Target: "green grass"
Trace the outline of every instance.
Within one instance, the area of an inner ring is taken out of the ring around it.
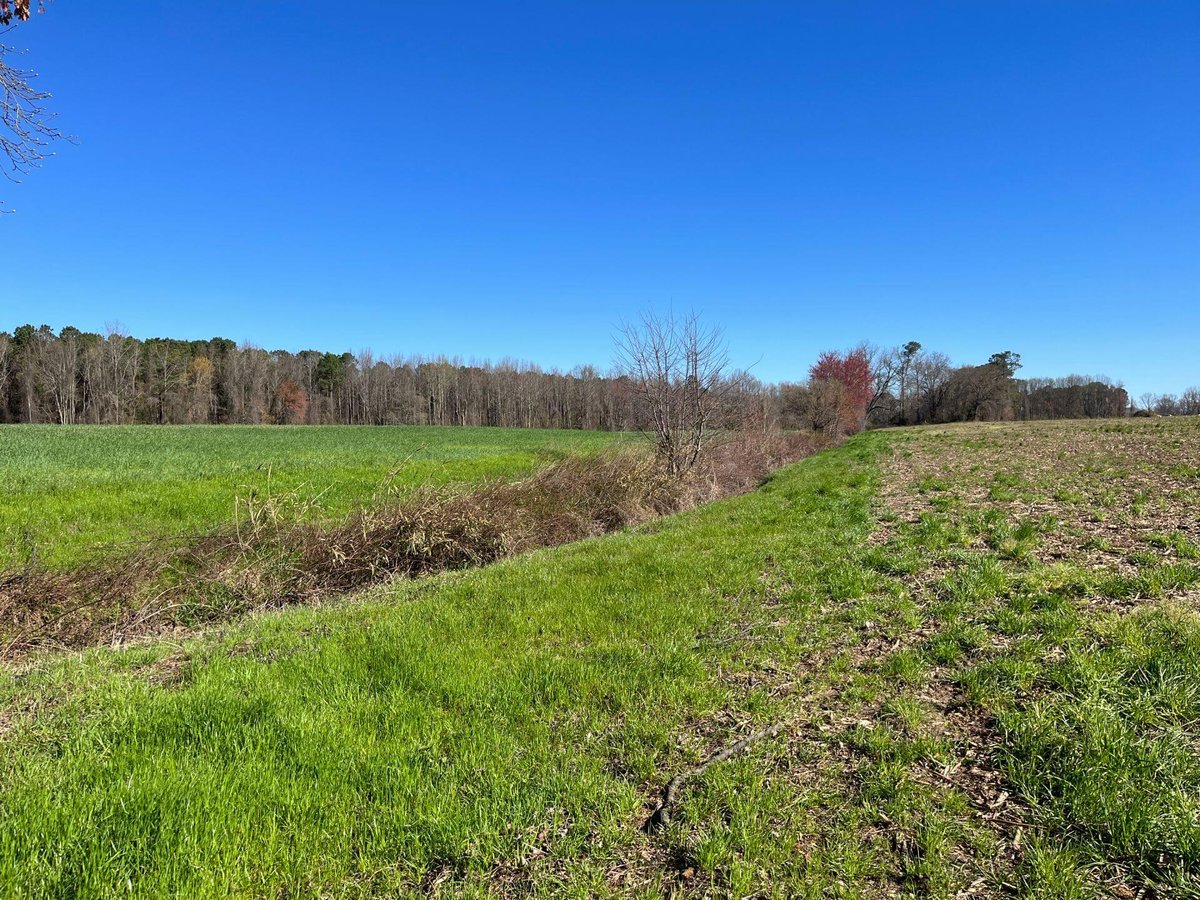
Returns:
[[[1004,464],[1018,470],[1028,460],[1046,468],[1021,499],[1039,506],[1055,499],[1069,529],[1056,513],[1029,518],[1027,507],[993,485],[1016,483],[1010,470],[997,474],[987,501],[966,508],[928,511],[877,552],[886,559],[924,553],[929,565],[947,571],[924,595],[936,627],[924,643],[924,660],[942,669],[939,681],[957,686],[979,716],[991,722],[989,758],[1021,805],[1002,813],[1024,822],[1026,837],[1021,853],[997,870],[1024,897],[1067,897],[1126,896],[1146,887],[1158,896],[1196,896],[1200,891],[1200,625],[1195,599],[1200,580],[1193,543],[1181,532],[1145,527],[1112,535],[1138,549],[1116,550],[1083,527],[1094,511],[1071,509],[1092,496],[1097,504],[1112,505],[1117,494],[1102,492],[1107,468],[1129,452],[1156,458],[1146,467],[1156,481],[1173,458],[1154,446],[1176,435],[1131,428],[1137,444],[1108,450],[1102,464],[1037,463],[1015,455]],[[1180,510],[1196,509],[1197,496],[1122,485],[1139,515],[1157,514],[1172,523]],[[1060,440],[1089,440],[1079,425],[1080,433],[1048,432],[1050,447]],[[1037,557],[1044,541],[1062,539],[1049,563]],[[1179,422],[1171,431],[1194,438],[1196,422]],[[957,534],[967,553],[930,536]],[[970,479],[960,477],[955,487],[967,489]],[[910,703],[928,686],[909,692]]]
[[[253,617],[175,643],[39,657],[0,677],[0,895],[39,897],[513,896],[954,897],[963,893],[1033,897],[1186,896],[1200,894],[1200,569],[1185,522],[1200,488],[1155,487],[1159,472],[1178,462],[1155,442],[1194,438],[1188,422],[1123,429],[1075,424],[896,431],[866,435],[777,473],[763,489],[634,530],[509,560],[491,567],[376,588],[359,597]],[[651,835],[640,830],[666,780],[748,733],[778,721],[784,731],[687,782],[669,827]],[[1147,520],[1113,529],[1093,522],[1098,505],[1136,502]],[[910,480],[888,485],[892,461],[903,458]],[[1112,483],[1114,465],[1134,475]]]
[[[1004,761],[1012,782],[1040,811],[1055,833],[1072,835],[1064,844],[1081,863],[1123,859],[1140,879],[1180,890],[1195,889],[1200,863],[1200,762],[1195,741],[1196,722],[1200,721],[1200,626],[1193,615],[1177,616],[1155,609],[1070,629],[1062,641],[1064,657],[1036,671],[1035,699],[1026,703],[997,703],[998,723],[1005,737]],[[1002,678],[1000,684],[1013,689],[1012,682]]]
[[[514,477],[568,453],[596,451],[628,436],[578,431],[429,427],[79,426],[0,426],[0,427],[0,571],[25,563],[34,553],[43,564],[58,566],[77,562],[97,547],[210,527],[233,520],[235,498],[257,493],[293,494],[301,501],[315,500],[318,513],[333,519],[387,488],[401,490],[418,485]]]
[[[154,675],[160,660],[181,652],[164,646],[53,659],[0,687],[7,708],[39,707],[5,747],[0,805],[0,893],[46,896],[366,895],[413,889],[442,870],[466,893],[485,884],[499,863],[518,868],[535,858],[549,873],[539,886],[546,895],[599,891],[629,845],[650,842],[638,829],[650,782],[662,783],[661,767],[683,767],[701,746],[673,749],[689,723],[727,708],[731,695],[715,662],[740,650],[720,640],[731,613],[747,612],[747,584],[773,590],[764,573],[805,570],[855,596],[865,587],[844,554],[827,548],[853,546],[868,530],[870,481],[861,467],[865,446],[795,466],[759,492],[660,523],[651,533],[628,533],[534,554],[484,569],[378,590],[368,600],[326,609],[303,609],[249,620],[222,635],[186,643],[177,683],[164,687]],[[788,852],[770,836],[776,823],[769,806],[753,810],[754,795],[767,789],[735,765],[689,803],[728,802],[722,782],[745,793],[730,825],[712,822],[688,841],[706,871],[740,889],[762,881],[751,856],[772,864]],[[799,616],[813,603],[812,584],[777,587]],[[778,703],[753,690],[740,701],[747,714],[768,715]]]

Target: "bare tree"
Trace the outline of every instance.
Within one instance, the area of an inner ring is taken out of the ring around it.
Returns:
[[[808,392],[808,416],[811,427],[821,431],[833,438],[840,438],[847,433],[846,413],[848,405],[846,400],[847,388],[842,382],[835,379],[814,379],[810,381]]]
[[[726,345],[719,330],[705,326],[693,312],[679,318],[668,312],[664,317],[648,312],[635,324],[624,324],[617,336],[617,371],[631,382],[638,403],[650,427],[657,457],[671,475],[678,477],[692,469],[700,458],[711,430],[714,417],[721,405],[724,382],[723,375],[728,362]]]
[[[1178,399],[1175,395],[1168,393],[1158,397],[1154,407],[1154,412],[1161,416],[1174,416],[1179,414],[1179,403]]]
[[[1184,415],[1193,416],[1200,415],[1200,388],[1192,387],[1184,391],[1179,398],[1179,414]]]
[[[63,329],[57,339],[50,335],[39,340],[31,346],[34,384],[41,395],[49,399],[53,415],[59,424],[75,424],[78,404],[78,381],[81,350],[78,330],[69,327]]]
[[[915,397],[917,406],[911,421],[917,424],[931,421],[944,399],[951,372],[951,364],[949,358],[944,353],[933,351],[915,354],[906,374],[910,397]]]
[[[147,382],[147,398],[152,406],[157,424],[177,423],[183,420],[183,416],[179,415],[179,408],[185,400],[183,394],[187,381],[187,371],[191,361],[182,351],[169,340],[153,339],[144,344],[146,350],[145,371]]]
[[[8,333],[0,333],[0,422],[6,421],[8,412],[7,405],[9,375],[11,363],[10,359],[12,355],[12,343]]]
[[[870,363],[872,376],[872,394],[867,407],[867,416],[869,421],[877,423],[881,420],[886,422],[895,405],[893,391],[899,382],[903,391],[903,372],[904,358],[901,350],[894,348],[877,348],[864,343],[861,347],[865,352]]]
[[[108,421],[118,425],[132,414],[133,410],[139,359],[138,346],[117,324],[110,324],[106,326],[107,333],[100,350],[103,361],[104,377],[102,383],[104,387],[102,398],[109,412]]]
[[[184,379],[186,390],[186,396],[183,411],[187,423],[203,423],[210,420],[214,405],[215,366],[207,356],[196,356],[189,362]]]
[[[45,106],[51,95],[32,86],[37,73],[30,70],[9,65],[5,58],[19,53],[13,47],[0,43],[0,151],[9,162],[4,174],[13,181],[39,166],[50,154],[49,146],[64,135],[53,125],[54,114]],[[30,3],[26,0],[0,0],[0,26],[11,26],[12,21],[29,19]]]

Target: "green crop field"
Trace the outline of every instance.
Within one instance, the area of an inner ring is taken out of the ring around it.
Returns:
[[[0,896],[28,897],[714,896],[719,897],[1168,897],[1200,893],[1200,420],[972,425],[869,433],[776,473],[762,489],[638,528],[469,570],[377,586],[355,597],[251,616],[206,632],[132,647],[34,656],[0,673]],[[668,781],[755,733],[761,738],[683,781],[665,828],[644,829]]]
[[[314,502],[316,513],[335,518],[386,489],[402,490],[420,484],[440,484],[524,475],[540,464],[572,452],[596,451],[626,436],[593,432],[441,427],[65,426],[0,426],[0,573],[35,557],[48,566],[77,562],[98,547],[208,527],[233,521],[235,498],[268,492]]]

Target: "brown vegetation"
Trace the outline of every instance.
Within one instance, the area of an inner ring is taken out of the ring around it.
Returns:
[[[1176,543],[1200,541],[1200,521],[1196,513],[1200,449],[1195,422],[1184,419],[1173,421],[1134,421],[1118,423],[1035,423],[1016,430],[997,425],[986,430],[953,426],[924,432],[905,447],[909,452],[891,458],[882,493],[897,521],[913,525],[935,508],[977,510],[983,508],[999,512],[1013,529],[1026,522],[1056,523],[1027,554],[1047,565],[1070,561],[1100,571],[1129,576],[1137,571],[1139,553],[1151,552],[1168,560],[1180,556]]]
[[[719,414],[738,412],[724,408],[726,399],[733,393],[734,383],[726,375],[727,351],[719,330],[705,327],[695,314],[676,318],[673,314],[659,316],[644,314],[638,325],[625,325],[618,342],[620,358],[618,373],[631,384],[639,420],[653,437],[656,458],[671,476],[683,476],[699,463]]]
[[[306,521],[306,509],[289,496],[247,498],[236,524],[171,545],[161,540],[59,572],[35,566],[0,579],[0,658],[14,658],[37,648],[121,644],[143,636],[185,630],[254,610],[313,600],[397,577],[409,577],[485,564],[511,555],[613,531],[753,488],[775,467],[808,456],[821,445],[817,436],[759,430],[734,435],[715,447],[685,478],[672,476],[648,453],[628,452],[565,459],[519,482],[497,482],[465,490],[426,488],[402,498],[364,507],[333,529]]]

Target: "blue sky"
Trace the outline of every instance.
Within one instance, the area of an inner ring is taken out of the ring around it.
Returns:
[[[28,321],[98,330],[115,320],[136,336],[229,337],[265,346],[528,359],[549,366],[610,362],[612,325],[644,308],[694,309],[726,328],[734,358],[767,381],[800,378],[821,348],[915,340],[970,363],[1007,348],[1024,354],[1027,376],[1105,371],[1132,391],[1176,391],[1200,382],[1200,6],[1195,0],[927,2],[604,2],[112,3],[54,0],[46,13],[2,38],[23,47],[76,141],[19,185],[0,182],[2,257],[0,329]]]

